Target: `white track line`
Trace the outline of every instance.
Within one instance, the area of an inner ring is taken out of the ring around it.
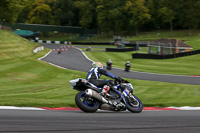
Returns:
[[[188,106],[185,106],[181,107],[167,107],[170,108],[182,110],[200,110],[200,107],[192,107]]]
[[[3,110],[44,110],[46,109],[32,107],[23,107],[9,106],[0,106],[0,109]]]
[[[40,60],[44,58],[49,55],[52,51],[51,48],[50,50],[47,54],[40,58],[37,59]]]
[[[200,110],[200,107],[192,107],[188,106],[185,106],[181,107],[165,107],[157,109],[154,109],[150,110],[152,109],[145,110],[142,111],[171,111],[166,108],[168,108],[180,110],[190,110],[191,111]],[[49,109],[45,109],[38,107],[23,107],[9,106],[0,106],[0,110],[47,110]],[[109,111],[107,110],[97,110],[100,111]],[[145,109],[145,107],[143,108]]]

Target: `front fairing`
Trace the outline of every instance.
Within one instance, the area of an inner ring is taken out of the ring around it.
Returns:
[[[133,93],[133,89],[134,89],[131,83],[123,83],[125,84],[121,84],[121,86],[123,89],[123,94],[125,97],[130,95],[130,93]]]

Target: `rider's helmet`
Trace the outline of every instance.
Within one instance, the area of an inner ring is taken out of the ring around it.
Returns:
[[[103,68],[103,65],[99,62],[93,62],[92,65],[93,68],[99,68],[97,67]]]

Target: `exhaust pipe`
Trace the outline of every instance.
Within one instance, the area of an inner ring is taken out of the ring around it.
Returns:
[[[104,103],[108,103],[108,102],[105,98],[100,95],[95,91],[91,89],[88,89],[84,92],[86,92],[86,96],[87,95],[98,100],[99,101],[103,102]]]
[[[100,109],[105,110],[113,110],[113,106],[109,105],[111,104],[103,103],[100,107]]]

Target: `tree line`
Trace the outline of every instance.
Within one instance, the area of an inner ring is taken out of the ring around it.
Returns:
[[[133,33],[138,34],[140,30],[156,30],[160,28],[163,29],[170,29],[171,33],[175,29],[189,29],[189,31],[195,28],[199,28],[200,18],[200,0],[1,0],[0,7],[0,21],[4,21],[8,23],[12,24],[16,22],[21,23],[44,24],[54,25],[71,26],[80,26],[86,28],[93,29],[97,29],[102,32],[107,32],[105,33],[113,32],[114,34],[121,33]]]

